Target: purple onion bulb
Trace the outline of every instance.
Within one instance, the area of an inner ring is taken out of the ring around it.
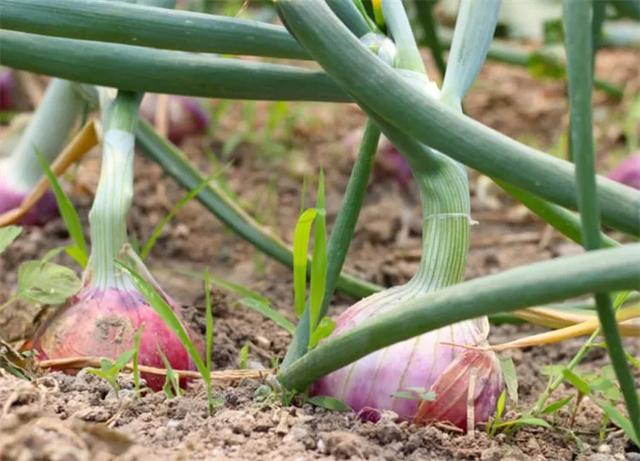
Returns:
[[[364,411],[368,414],[375,410],[390,410],[398,414],[400,419],[419,422],[446,421],[466,430],[467,424],[467,402],[471,379],[472,383],[475,423],[486,422],[493,413],[502,387],[502,379],[498,361],[493,352],[472,348],[485,346],[489,328],[488,319],[482,318],[458,323],[395,344],[372,353],[345,367],[333,372],[317,381],[311,388],[311,394],[332,396],[345,402],[357,412]],[[368,297],[353,305],[338,317],[336,328],[331,336],[340,335],[366,320],[391,310],[410,298],[401,286]],[[435,392],[435,401],[422,401],[419,396],[428,392]],[[407,393],[417,392],[415,398],[406,398]]]
[[[168,138],[175,144],[179,144],[185,139],[190,136],[201,134],[205,132],[209,123],[209,115],[198,100],[193,98],[182,96],[169,95],[168,108]],[[151,123],[155,123],[158,95],[153,94],[145,96],[140,108],[140,113],[145,119]]]
[[[44,225],[58,216],[58,208],[54,193],[49,189],[45,193],[27,213],[20,219],[19,223],[25,225],[43,226]],[[0,214],[1,214],[18,207],[31,191],[30,189],[14,185],[10,178],[9,173],[3,169],[4,164],[0,161]]]
[[[614,169],[614,170],[609,173],[608,177],[611,179],[627,185],[636,189],[640,190],[640,153],[629,156]]]

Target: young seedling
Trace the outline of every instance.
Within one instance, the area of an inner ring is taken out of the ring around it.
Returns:
[[[120,387],[118,380],[120,374],[130,362],[135,354],[134,349],[123,353],[114,361],[104,358],[100,360],[100,368],[91,368],[87,369],[87,372],[106,380],[113,390],[117,398],[120,399]]]

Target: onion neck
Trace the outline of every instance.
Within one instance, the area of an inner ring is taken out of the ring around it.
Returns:
[[[48,87],[42,100],[35,111],[28,125],[8,160],[7,168],[13,185],[28,190],[34,187],[42,176],[43,172],[36,154],[40,153],[48,163],[51,163],[63,148],[83,109],[84,103],[82,99],[76,92],[71,82],[54,78]]]
[[[104,121],[105,130],[100,177],[93,205],[89,214],[90,230],[92,246],[89,268],[91,285],[95,288],[106,290],[110,289],[133,290],[133,285],[128,278],[116,270],[114,263],[124,245],[128,242],[126,223],[128,213],[131,207],[133,191],[134,130],[136,124],[139,99],[135,94],[120,92],[105,112]]]
[[[426,170],[414,165],[412,169],[419,188],[423,213],[421,260],[416,274],[406,285],[407,289],[414,290],[422,294],[459,283],[463,280],[469,249],[470,201],[467,174],[461,165],[439,153],[432,151],[435,168]]]

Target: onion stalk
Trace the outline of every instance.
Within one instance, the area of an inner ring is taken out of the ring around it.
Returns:
[[[392,410],[402,419],[423,423],[445,421],[464,429],[487,420],[493,413],[503,383],[498,361],[494,353],[486,349],[490,323],[485,316],[435,330],[376,351],[316,381],[309,390],[314,395],[330,395],[343,401],[369,419],[378,410]],[[364,299],[352,306],[339,316],[332,337],[341,336],[360,325],[381,315],[390,314],[408,302],[462,281],[469,251],[470,203],[467,174],[462,166],[438,152],[425,147],[428,155],[420,157],[405,151],[419,189],[423,211],[422,255],[417,274],[404,285],[388,289]],[[467,23],[474,14],[472,2],[462,2],[461,22],[452,51],[453,66],[445,78],[445,91],[441,95],[435,83],[428,81],[405,14],[400,2],[382,1],[382,9],[387,26],[395,41],[397,50],[394,61],[400,72],[414,84],[417,91],[429,92],[460,112],[460,101],[472,83],[483,61],[495,24],[499,2],[493,2],[487,10],[489,18],[475,17],[475,24],[482,24],[480,30]],[[471,52],[462,48],[469,45],[470,38],[479,49]]]
[[[132,349],[135,330],[142,329],[138,363],[153,367],[165,367],[162,358],[163,353],[173,368],[181,370],[194,370],[195,366],[188,353],[178,338],[136,288],[129,276],[117,270],[114,263],[127,243],[126,218],[132,202],[133,188],[134,134],[138,116],[137,112],[140,99],[137,95],[121,91],[103,112],[105,132],[103,139],[103,158],[100,177],[95,199],[89,215],[92,248],[87,270],[84,275],[84,287],[37,332],[34,346],[41,359],[58,359],[75,356],[98,356],[114,359],[121,354]],[[157,390],[162,387],[163,381],[159,376],[143,374],[150,387]],[[177,311],[177,305],[166,294],[162,293],[168,304]],[[187,330],[192,338],[194,332]],[[141,267],[148,277],[148,271]]]
[[[36,110],[31,120],[11,154],[6,158],[0,160],[0,214],[17,207],[38,183],[44,174],[36,155],[40,154],[48,164],[59,154],[73,129],[76,125],[84,104],[81,97],[77,94],[70,82],[54,78],[49,85],[43,99]],[[21,224],[44,225],[59,214],[53,192],[49,190],[21,220]]]

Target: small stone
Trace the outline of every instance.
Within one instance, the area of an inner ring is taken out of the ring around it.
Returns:
[[[602,444],[598,446],[597,451],[598,453],[607,454],[611,453],[611,449],[609,445],[605,444]]]
[[[270,348],[271,344],[271,341],[267,338],[263,336],[255,336],[255,341],[257,344],[259,346],[266,349]]]
[[[179,427],[181,423],[179,420],[172,419],[167,422],[167,427],[170,428],[174,429]]]

